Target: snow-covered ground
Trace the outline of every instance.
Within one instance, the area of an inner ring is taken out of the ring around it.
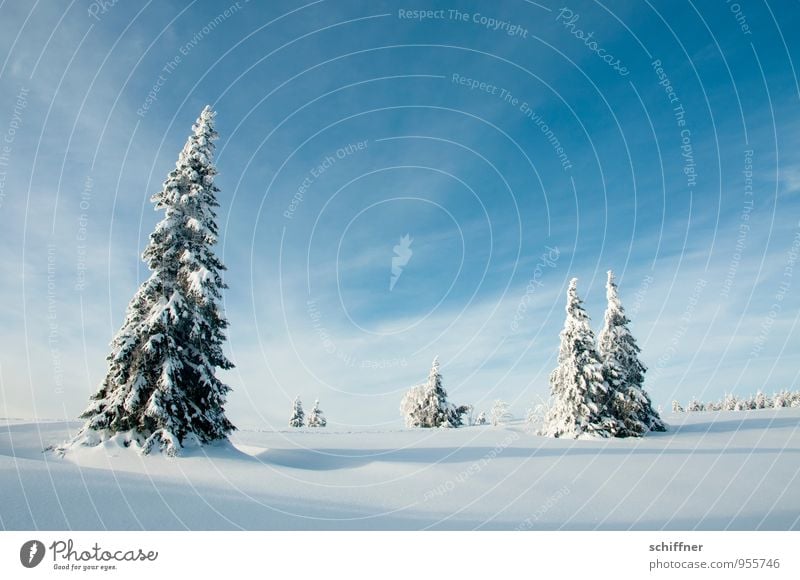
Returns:
[[[72,452],[62,459],[41,449],[64,440],[78,423],[0,421],[0,526],[5,529],[539,529],[800,529],[800,408],[759,411],[679,414],[665,417],[673,430],[638,440],[571,441],[542,438],[526,432],[524,425],[466,427],[453,430],[405,430],[374,432],[339,432],[329,429],[273,432],[237,431],[231,443],[192,451],[177,459],[142,455],[111,445]]]

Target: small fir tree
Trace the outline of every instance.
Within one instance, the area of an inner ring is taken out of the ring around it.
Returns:
[[[687,411],[692,412],[696,412],[703,411],[704,407],[702,403],[701,403],[697,400],[693,398],[690,402],[687,408]]]
[[[723,401],[723,410],[730,411],[736,410],[739,403],[738,397],[731,393],[726,395]]]
[[[296,428],[302,427],[304,423],[305,414],[303,409],[301,400],[299,394],[293,402],[292,414],[289,421],[289,426]]]
[[[463,424],[463,415],[469,412],[469,406],[465,405],[456,407],[448,402],[446,390],[443,388],[438,356],[433,361],[426,383],[412,388],[405,394],[401,402],[401,410],[407,427],[421,427],[425,428],[442,427],[457,427]]]
[[[548,412],[548,405],[546,401],[537,396],[537,401],[527,410],[525,419],[526,427],[530,432],[536,432],[540,431],[544,420]]]
[[[323,413],[319,407],[319,401],[320,400],[316,399],[313,407],[309,415],[307,421],[307,426],[312,428],[323,427],[327,426],[327,421]]]
[[[781,408],[790,406],[791,402],[791,394],[784,390],[776,394],[773,399],[773,408]]]
[[[491,410],[491,422],[493,426],[498,426],[503,425],[513,417],[509,411],[509,406],[507,402],[500,400],[495,400],[495,401]]]

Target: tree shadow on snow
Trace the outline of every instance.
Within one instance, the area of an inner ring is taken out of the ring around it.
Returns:
[[[535,448],[507,448],[500,451],[493,447],[440,447],[397,449],[375,449],[368,453],[356,454],[347,449],[269,449],[252,457],[267,464],[306,470],[335,470],[360,468],[374,463],[443,464],[478,463],[516,459],[543,459],[606,455],[613,456],[651,455],[655,457],[669,455],[772,454],[800,453],[798,449],[740,447],[714,448],[669,448],[640,445],[633,447],[615,447],[611,445],[594,445],[588,446],[583,442],[579,446],[560,448],[545,447]]]

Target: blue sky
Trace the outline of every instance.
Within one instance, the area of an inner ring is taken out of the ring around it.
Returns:
[[[798,3],[572,2],[256,2],[213,3],[3,3],[0,9],[0,261],[3,273],[0,348],[0,416],[75,418],[104,375],[108,342],[122,321],[126,305],[147,272],[139,257],[158,218],[149,201],[174,163],[193,122],[206,103],[217,109],[221,255],[228,267],[225,306],[230,322],[228,352],[238,367],[224,376],[233,389],[227,409],[233,422],[246,427],[284,427],[296,393],[309,405],[318,396],[332,426],[399,427],[399,401],[405,389],[422,380],[437,353],[452,400],[486,410],[494,399],[506,399],[517,416],[547,392],[547,377],[555,362],[567,281],[575,275],[596,329],[603,323],[605,271],[614,268],[649,370],[647,386],[657,404],[798,386],[800,266],[794,263],[800,243],[800,94],[796,69]],[[391,288],[393,249],[406,234],[412,239],[395,283]]]

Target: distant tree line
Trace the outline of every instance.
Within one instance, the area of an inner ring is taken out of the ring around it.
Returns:
[[[693,399],[685,407],[677,401],[672,402],[672,411],[676,413],[682,412],[715,411],[738,411],[777,408],[800,407],[800,390],[795,391],[784,390],[768,395],[760,391],[747,397],[738,397],[734,394],[727,394],[722,398],[715,401],[703,402]]]

